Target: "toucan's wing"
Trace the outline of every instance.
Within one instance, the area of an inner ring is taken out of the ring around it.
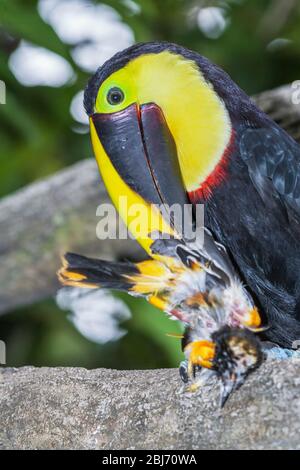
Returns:
[[[192,243],[184,245],[179,245],[177,248],[177,254],[183,263],[187,265],[189,259],[198,261],[204,268],[209,267],[213,275],[213,273],[227,284],[234,278],[238,276],[233,266],[226,248],[215,240],[212,233],[207,228],[203,227],[203,241],[197,239]]]
[[[192,242],[186,242],[182,239],[171,239],[167,240],[159,239],[154,242],[151,247],[152,253],[171,257],[178,260],[188,269],[192,269],[197,265],[203,269],[207,275],[207,288],[209,289],[214,284],[218,284],[221,286],[229,285],[231,281],[238,277],[230,259],[227,251],[223,245],[215,241],[211,232],[207,229],[203,227],[203,240],[196,239]]]
[[[296,218],[300,219],[300,146],[284,131],[274,126],[273,128],[263,128],[257,129],[249,128],[243,131],[239,143],[239,148],[241,157],[248,167],[250,177],[255,187],[263,200],[269,204],[284,204],[287,208],[291,210]]]

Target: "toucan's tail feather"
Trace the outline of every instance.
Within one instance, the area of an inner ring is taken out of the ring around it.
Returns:
[[[138,269],[133,263],[127,262],[115,262],[97,259],[94,259],[72,253],[66,253],[63,258],[63,266],[58,272],[58,277],[61,283],[64,285],[80,287],[97,288],[101,287],[128,291],[134,286],[126,276],[138,274]]]

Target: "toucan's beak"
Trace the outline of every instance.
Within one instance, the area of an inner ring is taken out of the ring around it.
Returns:
[[[162,112],[157,105],[150,103],[139,106],[135,103],[121,111],[110,114],[95,113],[92,117],[96,132],[106,153],[114,167],[124,182],[150,204],[165,204],[169,206],[176,204],[182,205],[188,203],[187,196],[181,175],[175,143]]]

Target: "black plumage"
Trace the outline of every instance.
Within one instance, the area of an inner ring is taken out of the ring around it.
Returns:
[[[91,287],[107,287],[127,292],[134,285],[129,281],[124,279],[124,275],[135,275],[139,273],[136,265],[130,262],[117,262],[102,260],[94,259],[73,253],[66,253],[64,256],[64,260],[65,268],[62,268],[59,272],[59,277],[62,283],[66,281],[69,273],[75,273],[82,276],[83,285],[85,282]]]
[[[236,128],[236,140],[234,150],[230,157],[228,176],[220,186],[215,188],[211,197],[206,202],[206,222],[216,236],[229,250],[240,272],[268,321],[269,328],[265,333],[266,338],[290,349],[294,340],[300,339],[300,227],[298,190],[297,186],[300,175],[300,150],[297,143],[267,117],[256,124],[254,116],[251,122],[239,123]]]

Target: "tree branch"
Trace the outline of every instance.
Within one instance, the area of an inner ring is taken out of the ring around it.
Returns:
[[[0,204],[0,313],[8,311],[16,307],[32,303],[54,294],[59,286],[56,277],[56,272],[61,263],[60,258],[65,251],[75,251],[89,255],[107,258],[122,256],[131,257],[137,255],[139,249],[136,242],[132,240],[99,240],[96,236],[96,227],[99,219],[96,215],[96,210],[99,204],[108,203],[109,199],[99,176],[95,161],[91,159],[86,159],[42,181],[33,184],[3,199]]]
[[[199,394],[180,393],[181,386],[177,371],[168,369],[143,371],[88,370],[76,368],[42,368],[0,369],[0,449],[176,449],[299,449],[300,436],[299,425],[300,413],[299,392],[300,360],[282,361],[268,361],[249,377],[243,387],[232,395],[223,410],[219,409],[219,388],[217,383],[203,387]]]
[[[4,313],[17,307],[35,302],[54,294],[58,286],[55,273],[60,263],[60,254],[67,250],[72,250],[94,256],[111,258],[124,256],[128,258],[142,255],[135,241],[117,240],[109,240],[101,241],[96,238],[96,225],[99,220],[96,216],[96,209],[99,204],[109,201],[99,177],[94,159],[87,159],[42,181],[33,184],[0,201],[0,300],[0,313]],[[259,106],[264,110],[293,136],[300,141],[300,106],[292,104],[292,87],[289,85],[263,93],[255,98]]]

